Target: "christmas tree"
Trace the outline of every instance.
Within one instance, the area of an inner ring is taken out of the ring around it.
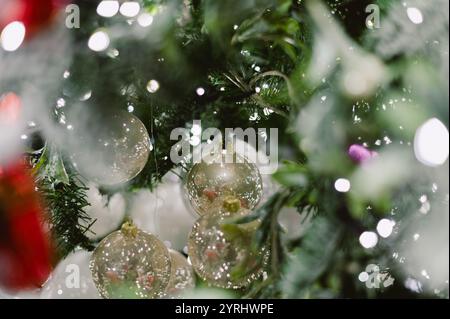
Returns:
[[[448,176],[449,132],[448,1],[344,0],[112,0],[108,1],[0,0],[0,298],[191,298],[195,297],[238,298],[448,298],[449,214]]]

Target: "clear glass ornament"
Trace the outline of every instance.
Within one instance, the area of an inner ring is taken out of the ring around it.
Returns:
[[[171,259],[171,275],[169,283],[166,290],[168,297],[176,298],[181,296],[184,292],[195,287],[195,274],[191,264],[188,261],[182,254],[177,251],[173,250],[169,250],[170,255]]]
[[[100,123],[93,120],[98,118],[97,116],[92,119],[78,119],[78,114],[76,115],[75,124],[72,124],[69,140],[70,146],[70,157],[73,164],[82,176],[89,180],[101,185],[108,186],[120,184],[130,181],[140,173],[147,163],[151,148],[149,136],[145,126],[138,118],[131,114],[126,112],[119,112],[106,116]]]
[[[257,166],[238,154],[234,154],[231,163],[224,152],[218,162],[202,162],[194,165],[187,175],[186,184],[186,189],[187,195],[194,209],[199,215],[203,215],[214,210],[213,205],[216,199],[231,195],[236,197],[241,201],[241,205],[248,209],[252,209],[257,205],[261,198],[263,190],[263,186],[262,179]]]
[[[267,249],[262,249],[256,253],[251,250],[252,238],[260,223],[258,220],[243,225],[229,224],[228,231],[224,230],[223,223],[232,218],[245,216],[250,212],[246,209],[240,207],[240,199],[229,197],[224,200],[220,200],[223,204],[222,208],[210,213],[204,215],[198,219],[191,232],[188,241],[188,253],[194,269],[198,275],[212,285],[217,287],[229,289],[230,288],[237,289],[248,285],[262,274],[263,266],[267,261]]]
[[[95,285],[103,298],[160,298],[164,296],[166,288],[169,283],[171,272],[171,264],[169,252],[165,245],[153,235],[143,232],[130,223],[125,223],[120,230],[112,233],[102,240],[98,246],[94,251],[90,263],[90,267]]]

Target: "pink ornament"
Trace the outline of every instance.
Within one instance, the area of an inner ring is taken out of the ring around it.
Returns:
[[[374,151],[372,151],[361,145],[355,144],[354,144],[350,146],[348,150],[348,154],[353,161],[359,164],[363,163],[369,160],[378,155],[378,153]]]

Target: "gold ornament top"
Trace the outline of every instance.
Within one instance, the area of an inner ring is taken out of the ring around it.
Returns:
[[[136,237],[139,230],[138,229],[135,224],[131,221],[126,221],[121,227],[121,232],[127,236],[132,237]]]
[[[239,199],[237,197],[233,196],[228,196],[224,199],[223,204],[223,208],[227,211],[231,213],[237,213],[241,208],[241,203]]]

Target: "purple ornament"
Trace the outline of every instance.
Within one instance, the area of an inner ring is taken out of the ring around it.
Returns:
[[[350,146],[348,150],[348,154],[353,161],[359,164],[363,163],[378,155],[378,153],[374,151],[372,151],[361,145],[355,144],[354,144]]]

